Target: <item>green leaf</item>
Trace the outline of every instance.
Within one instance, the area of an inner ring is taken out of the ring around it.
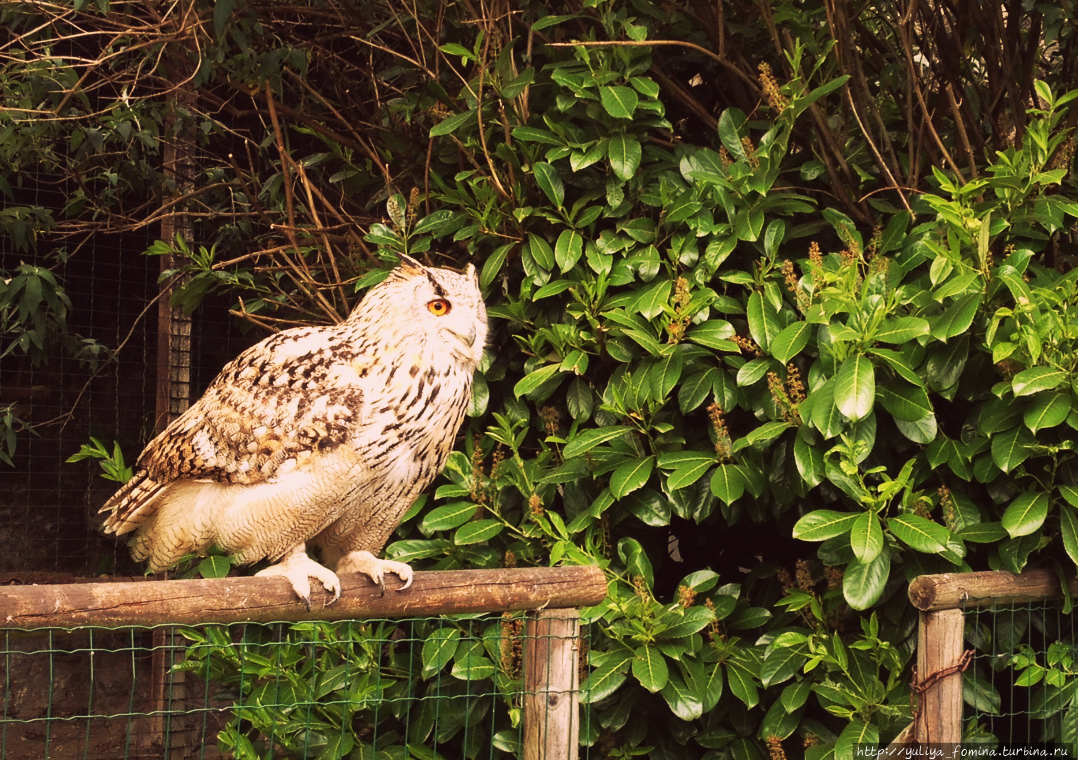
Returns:
[[[632,493],[622,501],[624,508],[643,523],[653,527],[666,527],[670,525],[672,510],[672,504],[671,500],[653,490],[645,488],[645,489]]]
[[[214,7],[214,30],[215,38],[220,42],[224,42],[223,35],[235,7],[235,0],[218,0]]]
[[[714,495],[728,505],[734,502],[743,495],[745,488],[745,478],[737,466],[729,464],[721,464],[716,467],[711,479],[711,490]]]
[[[677,614],[678,618],[675,622],[657,633],[659,639],[675,641],[683,639],[704,629],[716,619],[713,611],[703,606],[694,606],[684,610],[679,605]],[[663,615],[664,622],[671,615]]]
[[[554,251],[555,260],[562,274],[568,271],[575,265],[582,255],[584,243],[582,234],[574,230],[563,230],[555,244]]]
[[[931,414],[917,420],[909,421],[896,418],[895,423],[900,433],[913,442],[923,444],[929,444],[936,439],[938,428],[935,415]]]
[[[705,322],[692,328],[686,336],[688,340],[714,350],[737,351],[737,346],[729,340],[737,333],[729,322],[719,319],[710,319]]]
[[[807,658],[803,652],[793,647],[776,647],[769,650],[761,665],[760,674],[761,683],[765,688],[784,682],[795,675]]]
[[[651,320],[660,315],[665,307],[669,302],[673,284],[669,279],[661,279],[642,292],[635,300],[634,307],[646,319]]]
[[[850,75],[843,75],[831,80],[810,91],[807,95],[795,99],[792,105],[794,110],[794,115],[799,114],[809,106],[823,96],[841,87],[850,79]]]
[[[547,130],[526,126],[519,126],[512,129],[512,134],[513,138],[518,140],[558,146],[564,145],[564,141],[558,138],[552,133]]]
[[[875,377],[872,362],[865,356],[859,354],[847,358],[840,367],[834,378],[834,399],[836,407],[852,422],[865,418],[871,412],[875,399]]]
[[[835,743],[834,759],[848,760],[857,756],[859,747],[870,747],[875,748],[879,741],[879,730],[876,725],[856,717],[851,717]]]
[[[487,657],[481,654],[473,653],[457,658],[450,672],[454,678],[467,681],[487,679],[494,675],[497,669]]]
[[[610,491],[617,498],[622,498],[645,485],[650,477],[655,465],[656,458],[652,455],[639,459],[634,459],[623,463],[617,467],[611,475],[610,484]]]
[[[584,704],[588,704],[600,701],[611,695],[623,684],[627,677],[626,671],[632,655],[624,652],[624,656],[605,660],[594,669],[587,677],[581,687],[581,700]]]
[[[609,86],[600,88],[600,96],[603,107],[611,117],[628,119],[632,118],[638,103],[638,95],[632,88],[623,86]]]
[[[462,501],[449,504],[433,509],[424,516],[418,529],[425,535],[429,535],[437,531],[451,530],[460,526],[472,519],[479,507],[475,503]]]
[[[928,395],[923,387],[910,385],[904,382],[894,380],[877,386],[876,393],[881,405],[896,419],[911,422],[923,419],[933,414],[933,409]]]
[[[1027,428],[1033,433],[1060,425],[1067,419],[1072,409],[1070,394],[1062,393],[1047,393],[1036,396],[1025,411],[1023,415],[1023,420]]]
[[[789,325],[780,331],[775,337],[770,348],[772,355],[785,365],[807,346],[813,326],[806,322],[800,321]]]
[[[632,663],[632,673],[646,690],[653,693],[660,691],[666,684],[669,676],[669,672],[664,657],[657,649],[643,645],[636,650]]]
[[[1007,531],[1002,526],[1000,522],[989,522],[985,523],[977,523],[966,526],[959,530],[956,535],[964,542],[979,543],[997,543],[1008,537]]]
[[[760,357],[752,359],[744,364],[738,371],[736,375],[736,383],[738,387],[750,387],[764,378],[768,371],[775,368],[773,360],[765,357]]]
[[[932,336],[945,342],[950,338],[966,332],[972,323],[980,304],[980,294],[972,293],[955,302],[934,320],[931,329]]]
[[[855,520],[850,532],[850,542],[855,556],[861,564],[871,563],[883,549],[884,541],[882,529],[878,518],[875,513],[865,512]]]
[[[465,124],[477,121],[477,112],[472,110],[461,113],[455,114],[446,118],[431,128],[429,134],[430,137],[436,137],[451,134],[464,126]]]
[[[789,428],[793,427],[793,423],[788,422],[770,421],[753,429],[751,432],[741,439],[735,445],[735,451],[739,450],[745,446],[757,446],[771,442]]]
[[[1001,695],[994,685],[989,680],[979,676],[972,669],[967,673],[963,675],[963,701],[971,706],[975,711],[992,715],[999,714],[1001,707]]]
[[[627,573],[641,576],[649,587],[653,586],[654,574],[650,560],[639,541],[630,537],[623,537],[618,543],[617,547],[618,555],[622,560]]]
[[[750,709],[756,706],[759,700],[758,691],[755,681],[755,672],[738,659],[732,659],[727,662],[726,675],[732,693]]]
[[[875,348],[870,350],[870,353],[884,361],[882,362],[897,375],[911,385],[918,387],[925,387],[923,381],[909,365],[906,357],[892,350],[888,349]]]
[[[659,691],[673,714],[683,721],[691,721],[700,717],[703,713],[703,704],[699,695],[690,686],[684,678],[676,672],[670,672],[666,685]]]
[[[992,461],[1005,473],[1009,473],[1022,464],[1029,457],[1034,440],[1028,429],[1022,426],[1018,426],[998,434],[992,439],[991,448]]]
[[[1002,526],[1012,538],[1029,535],[1039,530],[1046,519],[1049,506],[1049,498],[1045,492],[1027,491],[1016,497],[1006,509],[1001,519]]]
[[[715,463],[715,455],[711,453],[677,452],[675,453],[685,455],[675,460],[668,459],[668,455],[660,455],[659,464],[663,469],[673,466],[673,470],[667,477],[666,487],[668,491],[675,491],[697,482]]]
[[[535,391],[541,386],[560,372],[562,367],[559,364],[545,366],[526,375],[518,381],[514,387],[514,393],[517,398],[528,395]]]
[[[199,575],[203,578],[209,579],[226,577],[231,569],[231,563],[226,556],[214,555],[201,560],[198,566]]]
[[[754,341],[765,351],[770,350],[771,342],[779,333],[781,328],[777,312],[768,299],[758,292],[753,292],[749,297],[747,305],[747,315],[749,330]]]
[[[798,432],[794,442],[794,454],[795,464],[802,479],[809,488],[813,488],[823,481],[825,470],[824,456],[819,446],[813,444],[809,439],[809,429],[802,427]]]
[[[584,421],[590,418],[593,408],[593,397],[590,387],[583,378],[578,377],[571,382],[566,394],[566,404],[572,419]]]
[[[856,610],[867,610],[878,602],[886,585],[890,570],[890,554],[884,550],[871,563],[863,564],[855,560],[849,563],[843,576],[843,595],[849,605]]]
[[[537,182],[550,201],[560,210],[563,206],[565,192],[562,179],[556,168],[547,162],[537,162],[534,166],[534,174]]]
[[[1028,396],[1039,392],[1053,389],[1059,386],[1067,377],[1066,373],[1060,370],[1046,367],[1032,367],[1016,374],[1012,380],[1012,389],[1016,397]]]
[[[751,242],[758,240],[764,224],[765,218],[763,210],[760,206],[753,206],[746,208],[742,208],[737,211],[734,218],[734,232],[740,240]]]
[[[458,529],[454,536],[454,543],[459,546],[483,543],[497,535],[504,529],[503,521],[492,519],[481,519],[466,523]]]
[[[548,271],[553,269],[555,265],[555,260],[553,252],[547,240],[541,236],[533,233],[528,233],[527,240],[527,246],[528,252],[536,263],[544,270]]]
[[[944,551],[950,538],[950,534],[947,528],[925,518],[912,514],[903,514],[887,520],[887,527],[893,535],[904,543],[917,551],[925,553],[938,553]]]
[[[872,336],[873,341],[895,344],[904,344],[916,338],[930,334],[929,323],[925,319],[910,316],[886,320]]]
[[[698,408],[712,393],[719,371],[712,366],[702,371],[689,374],[680,384],[678,391],[678,404],[683,415]]]
[[[1064,548],[1074,564],[1078,566],[1078,515],[1072,510],[1063,508],[1060,512],[1060,522],[1061,536]]]
[[[823,541],[850,532],[859,515],[828,510],[816,510],[803,516],[798,520],[793,529],[793,537],[800,540],[809,541]]]
[[[421,652],[423,667],[423,676],[428,678],[439,671],[455,657],[461,635],[461,630],[455,628],[443,627],[434,631],[425,639]]]
[[[613,426],[591,429],[578,434],[568,442],[563,451],[563,459],[568,460],[582,455],[593,448],[601,444],[614,439],[624,434],[631,427],[624,425]]]
[[[834,398],[835,378],[830,378],[811,392],[802,404],[802,408],[807,404],[811,404],[811,412],[810,416],[812,424],[825,438],[830,438],[838,434],[844,425],[845,419],[835,403]]]
[[[607,149],[607,154],[613,171],[616,177],[623,181],[627,181],[635,175],[640,165],[642,154],[642,150],[639,142],[634,136],[621,133],[610,137]]]

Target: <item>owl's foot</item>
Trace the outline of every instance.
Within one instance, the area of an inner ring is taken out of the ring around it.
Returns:
[[[336,573],[361,573],[368,576],[380,587],[383,596],[385,592],[385,574],[390,573],[398,576],[403,583],[397,590],[404,590],[411,585],[413,578],[413,571],[409,565],[397,561],[378,559],[371,553],[367,551],[353,551],[345,555],[338,563],[336,569]]]
[[[283,557],[281,561],[256,573],[257,576],[284,576],[290,583],[295,593],[305,605],[307,609],[311,609],[311,594],[310,577],[318,580],[332,597],[326,604],[331,604],[339,599],[341,592],[340,581],[336,574],[310,558],[306,553],[304,544],[300,544]]]

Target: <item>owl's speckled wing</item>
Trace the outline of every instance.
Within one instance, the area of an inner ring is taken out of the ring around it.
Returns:
[[[105,529],[124,534],[144,521],[163,487],[179,479],[250,485],[270,481],[279,474],[307,464],[313,454],[344,444],[362,415],[363,391],[361,385],[326,386],[326,380],[343,358],[354,360],[354,349],[344,349],[331,331],[321,328],[300,328],[280,333],[244,352],[224,368],[202,397],[148,445],[137,461],[139,473],[104,506],[110,513]]]

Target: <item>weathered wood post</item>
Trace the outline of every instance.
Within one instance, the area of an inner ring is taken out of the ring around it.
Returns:
[[[524,760],[577,760],[579,737],[579,683],[580,627],[579,612],[574,609],[546,609],[528,616],[525,629],[524,662]]]
[[[960,744],[962,735],[963,677],[960,665],[963,653],[964,613],[961,609],[948,609],[921,613],[919,617],[917,672],[919,681],[928,685],[921,695],[916,715],[915,730],[916,742],[920,744]]]

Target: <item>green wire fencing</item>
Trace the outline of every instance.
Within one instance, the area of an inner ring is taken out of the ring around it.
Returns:
[[[981,748],[990,752],[1012,747],[1037,747],[1045,756],[1078,757],[1078,644],[1072,612],[1072,596],[1078,592],[1078,579],[1065,583],[1051,570],[1035,570],[1016,575],[1004,571],[920,576],[910,584],[910,601],[920,610],[917,669],[914,681],[914,721],[892,745],[918,744],[949,747]]]
[[[605,596],[605,582],[598,568],[531,568],[514,570],[417,573],[411,590],[380,596],[361,579],[341,577],[345,590],[339,603],[309,612],[289,597],[288,584],[262,578],[12,587],[0,589],[0,680],[4,685],[0,732],[0,757],[4,760],[158,758],[164,759],[275,758],[382,760],[492,759],[571,760],[598,728],[581,721],[580,685],[586,674],[587,647],[577,607],[595,604]],[[270,621],[285,608],[292,614]]]
[[[996,743],[1001,741],[1026,745],[1047,744],[1067,749],[1069,758],[1078,754],[1078,643],[1075,638],[1073,617],[1063,604],[1027,603],[988,610],[972,609],[966,614],[966,641],[974,653],[964,676],[964,700],[966,705],[962,740],[967,743]]]

